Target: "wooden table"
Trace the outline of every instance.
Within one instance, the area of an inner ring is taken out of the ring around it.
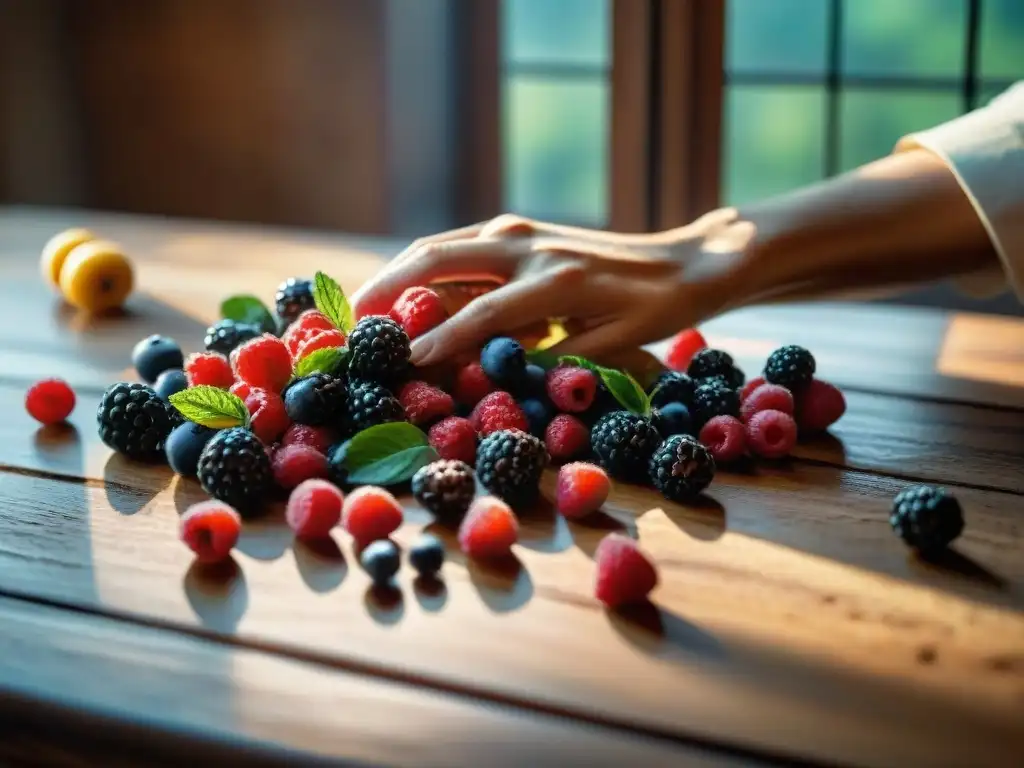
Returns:
[[[804,343],[816,353],[821,375],[846,387],[850,409],[831,436],[800,447],[795,459],[743,474],[720,472],[705,504],[679,507],[648,491],[619,486],[608,506],[608,526],[633,528],[662,569],[651,610],[611,616],[591,598],[593,548],[607,528],[570,524],[544,510],[525,516],[516,572],[486,570],[452,555],[443,593],[425,593],[400,573],[401,600],[380,604],[340,530],[328,548],[295,544],[278,515],[247,527],[230,567],[200,572],[176,537],[178,512],[203,496],[194,484],[111,455],[95,434],[95,403],[106,384],[130,375],[129,352],[137,338],[160,330],[195,351],[224,294],[248,290],[269,298],[282,278],[323,268],[353,291],[397,247],[394,243],[132,217],[12,208],[0,211],[3,322],[0,326],[0,640],[3,722],[9,725],[0,753],[112,765],[245,757],[257,764],[320,758],[379,765],[676,765],[1020,766],[1024,757],[1024,321],[867,305],[826,305],[740,312],[709,324],[705,332],[753,371],[780,342]],[[65,309],[38,277],[37,254],[49,234],[82,223],[122,242],[138,262],[140,287],[127,318],[93,321]],[[912,481],[939,481],[954,489],[966,507],[966,530],[949,559],[929,565],[910,555],[886,524],[891,497]],[[27,384],[49,374],[73,381],[81,398],[69,429],[37,430],[20,404]],[[407,544],[431,518],[411,503],[397,542]]]

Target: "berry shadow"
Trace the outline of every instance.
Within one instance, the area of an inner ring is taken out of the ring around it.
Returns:
[[[674,613],[661,609],[648,600],[614,609],[605,608],[605,614],[612,628],[630,645],[647,654],[661,658],[683,662],[691,662],[696,658],[706,661],[724,661],[728,656],[728,651],[721,641],[712,634]]]
[[[348,569],[346,561],[341,549],[332,536],[311,540],[295,539],[292,548],[297,568],[304,583],[313,591],[319,593],[327,593],[340,586],[347,574]]]
[[[256,520],[245,520],[236,548],[241,552],[255,559],[265,561],[273,561],[282,557],[295,540],[291,530],[284,521],[283,507],[277,506],[265,516]]]
[[[909,556],[912,567],[926,572],[937,573],[953,577],[966,579],[988,589],[999,591],[1004,591],[1008,589],[1009,583],[1002,577],[953,547],[951,547],[941,552],[927,555],[913,553]]]
[[[571,520],[567,524],[576,546],[590,558],[593,559],[597,546],[606,535],[613,532],[621,533],[634,539],[638,539],[638,533],[635,520],[632,516],[625,515],[621,518],[611,513],[603,511],[596,511],[584,517]]]
[[[231,632],[235,630],[247,610],[249,601],[248,590],[243,571],[232,556],[219,563],[203,564],[195,560],[184,575],[183,585],[188,602],[203,626],[221,632]]]
[[[434,576],[425,576],[421,575],[416,577],[413,583],[414,594],[419,604],[425,611],[433,613],[440,612],[447,603],[448,591],[445,583],[441,578]]]
[[[514,553],[504,557],[486,561],[468,560],[465,565],[471,582],[486,606],[494,613],[508,613],[519,609],[526,605],[534,594],[534,585],[526,568]]]
[[[179,515],[183,514],[190,506],[208,500],[209,496],[203,491],[197,480],[181,476],[177,476],[174,481],[173,496],[175,507]]]
[[[83,455],[81,436],[77,428],[72,424],[67,422],[39,427],[33,435],[33,447],[35,452],[49,464],[71,463],[77,468],[81,467]]]
[[[129,516],[137,514],[150,504],[159,493],[167,488],[173,475],[167,467],[157,464],[142,464],[138,462],[133,462],[114,452],[108,459],[104,467],[104,490],[108,504],[122,515]],[[128,485],[125,481],[130,478],[134,484]],[[147,487],[138,487],[143,484]]]
[[[397,624],[402,618],[404,614],[404,600],[401,590],[392,583],[388,584],[371,584],[364,594],[364,604],[368,613],[374,621],[381,625],[390,626]]]
[[[523,510],[516,510],[516,515],[519,521],[519,544],[531,550],[548,553],[555,553],[567,550],[573,546],[573,538],[564,518],[556,512],[552,500],[542,495],[534,504]]]
[[[670,521],[681,530],[693,538],[702,541],[715,541],[723,535],[726,529],[726,516],[724,506],[713,498],[705,494],[701,495],[684,505],[666,502],[661,507]]]

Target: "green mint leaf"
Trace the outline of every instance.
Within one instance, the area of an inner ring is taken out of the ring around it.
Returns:
[[[420,468],[438,459],[438,455],[434,448],[428,445],[422,445],[405,449],[374,462],[365,465],[349,473],[348,481],[354,484],[388,486],[409,480]]]
[[[560,363],[587,369],[599,374],[605,369],[590,361],[585,358],[577,356],[564,355],[557,358]]]
[[[266,332],[273,332],[276,328],[276,322],[272,313],[257,297],[250,295],[236,295],[224,300],[221,305],[220,310],[221,316],[225,319],[230,319],[236,322],[256,325]]]
[[[342,368],[347,361],[348,351],[345,347],[335,347],[331,348],[324,348],[316,350],[299,360],[295,365],[294,376],[300,378],[316,373],[324,373],[333,374]]]
[[[338,328],[347,334],[354,325],[352,310],[339,284],[333,279],[322,272],[317,272],[314,279],[313,297],[317,309],[323,314]]]
[[[346,454],[345,466],[350,472],[404,450],[428,445],[427,435],[421,430],[408,422],[394,422],[374,426],[357,433],[348,443]]]
[[[647,416],[650,412],[650,398],[639,384],[630,374],[612,369],[600,368],[599,374],[605,385],[616,400],[627,410],[640,415]]]
[[[216,429],[248,425],[250,416],[245,404],[239,397],[225,390],[215,387],[202,385],[186,389],[170,396],[169,401],[186,419],[205,426]]]
[[[529,363],[537,365],[545,370],[550,370],[556,367],[559,361],[557,356],[547,350],[541,349],[534,349],[526,352],[526,358]]]

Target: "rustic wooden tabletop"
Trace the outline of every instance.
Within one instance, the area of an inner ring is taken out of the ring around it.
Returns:
[[[398,246],[384,241],[77,212],[0,208],[0,401],[0,682],[5,734],[0,756],[110,765],[222,761],[243,756],[254,764],[323,759],[375,765],[679,765],[1012,766],[1024,760],[1024,320],[880,306],[828,304],[738,312],[705,327],[712,343],[732,351],[749,373],[780,343],[803,343],[815,352],[821,376],[845,387],[850,408],[829,437],[801,446],[795,458],[744,474],[720,472],[704,504],[672,505],[653,492],[619,485],[607,508],[613,519],[634,531],[661,566],[662,580],[648,611],[609,615],[592,597],[592,549],[606,530],[567,522],[544,510],[525,517],[515,572],[494,572],[452,557],[443,592],[424,593],[402,572],[399,601],[375,602],[344,534],[323,548],[295,543],[279,515],[247,526],[231,565],[200,572],[177,537],[177,513],[204,494],[166,469],[133,465],[112,454],[97,438],[94,407],[106,384],[132,376],[128,355],[135,340],[155,331],[173,336],[192,352],[225,294],[247,291],[269,298],[283,277],[324,269],[352,291]],[[138,264],[139,287],[126,317],[92,321],[66,308],[41,280],[37,261],[44,240],[65,227],[84,224],[122,243]],[[948,559],[928,564],[910,554],[886,523],[891,497],[913,481],[939,481],[954,490],[965,506],[966,530]],[[52,374],[70,380],[80,395],[69,429],[37,429],[21,406],[27,384]],[[396,541],[407,544],[432,519],[411,501]]]

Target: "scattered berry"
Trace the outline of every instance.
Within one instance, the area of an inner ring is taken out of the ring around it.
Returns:
[[[75,393],[67,383],[60,379],[47,379],[34,384],[27,392],[25,399],[25,407],[30,416],[44,425],[56,424],[65,421],[74,409],[76,401]]]
[[[468,419],[453,416],[444,419],[431,427],[428,432],[428,441],[442,459],[460,460],[472,466],[476,463],[477,434],[472,424]]]
[[[171,395],[184,390],[188,387],[188,378],[182,369],[170,369],[161,373],[154,384],[153,389],[161,399],[168,401]]]
[[[454,402],[451,396],[440,389],[422,381],[410,381],[403,386],[399,392],[398,399],[404,409],[407,419],[412,423],[418,425],[427,425],[452,414],[454,410]]]
[[[293,445],[282,445],[275,450],[271,459],[272,472],[277,485],[286,490],[294,488],[307,480],[328,477],[328,465],[326,457],[314,448],[307,445],[295,444]]]
[[[234,384],[234,374],[227,358],[220,354],[212,352],[204,352],[191,354],[184,363],[184,370],[190,387],[201,386],[211,386],[226,389]]]
[[[797,436],[797,428],[796,423],[790,415],[780,411],[766,410],[753,415],[747,423],[746,431],[747,435],[747,442],[752,452],[761,457],[775,459],[787,456],[795,445]]]
[[[900,492],[893,500],[890,523],[894,531],[909,546],[926,555],[932,555],[942,551],[963,532],[964,524],[962,510],[958,500],[943,488],[923,485],[910,487]]]
[[[657,448],[649,462],[649,475],[654,486],[669,500],[683,502],[691,500],[701,493],[713,480],[717,464],[708,449],[694,438],[687,435],[676,435],[668,438]]]
[[[133,349],[131,358],[133,365],[143,381],[150,384],[156,381],[157,377],[166,370],[175,368],[180,369],[184,366],[184,356],[178,344],[172,339],[157,335],[152,335],[138,342]]]
[[[696,386],[696,382],[686,374],[675,371],[666,371],[661,374],[651,387],[651,403],[656,409],[671,403],[681,403],[689,408],[692,404]]]
[[[691,413],[696,426],[701,427],[710,419],[720,415],[738,416],[740,404],[737,391],[727,386],[719,380],[713,379],[702,384],[695,390],[693,406]]]
[[[523,431],[513,429],[494,432],[481,440],[477,453],[476,474],[482,485],[491,493],[516,507],[530,504],[538,497],[541,476],[549,461],[547,450],[541,440]]]
[[[543,437],[546,429],[551,420],[555,416],[553,407],[546,397],[540,398],[528,398],[520,401],[519,405],[525,416],[529,425],[529,432],[538,437]]]
[[[781,385],[795,393],[803,389],[813,378],[816,368],[815,359],[808,350],[796,345],[789,345],[777,349],[769,356],[764,369],[764,377],[770,383]]]
[[[695,380],[709,379],[717,376],[722,377],[730,388],[736,389],[742,386],[744,382],[744,375],[735,365],[732,357],[724,351],[713,349],[703,349],[695,354],[688,367],[687,372],[690,377]]]
[[[195,554],[198,561],[204,563],[218,562],[227,559],[238,541],[241,531],[241,520],[237,512],[223,501],[210,500],[191,505],[180,517],[180,538]]]
[[[168,463],[174,472],[185,477],[196,478],[199,459],[208,442],[218,431],[190,421],[186,421],[173,428],[165,443],[165,452]]]
[[[678,402],[672,402],[663,406],[652,413],[652,421],[661,436],[666,437],[675,434],[693,434],[693,422],[690,412],[686,405]]]
[[[368,381],[352,381],[348,389],[348,419],[351,430],[356,433],[373,426],[386,423],[405,421],[406,415],[400,402],[384,386]]]
[[[766,383],[752,392],[742,402],[740,408],[740,414],[743,421],[748,421],[754,414],[766,410],[775,410],[792,415],[794,411],[794,398],[789,390],[779,385]]]
[[[514,389],[522,383],[525,378],[526,360],[525,351],[518,341],[507,337],[499,337],[490,340],[482,349],[480,359],[480,364],[487,377],[499,387]]]
[[[413,495],[420,504],[440,519],[449,520],[459,520],[464,515],[475,495],[475,477],[472,467],[462,461],[441,459],[419,469],[412,478],[411,485]]]
[[[306,357],[313,352],[320,349],[337,348],[341,348],[345,346],[346,342],[346,336],[342,331],[335,329],[320,331],[314,332],[308,339],[299,345],[298,350],[294,357],[295,360],[300,360]]]
[[[738,419],[732,416],[718,416],[709,420],[700,431],[699,440],[708,450],[717,464],[725,464],[736,461],[745,454],[746,446],[746,434],[744,424]]]
[[[382,488],[374,486],[361,486],[344,498],[342,522],[344,527],[353,537],[358,544],[363,545],[375,540],[384,539],[400,527],[403,521],[403,511],[401,505],[391,493]]]
[[[291,423],[284,403],[280,396],[275,393],[260,389],[253,389],[245,402],[246,407],[250,414],[251,429],[263,443],[268,445],[278,440]]]
[[[666,363],[671,370],[682,372],[686,371],[694,355],[699,351],[707,347],[707,342],[698,330],[692,328],[681,331],[670,341],[666,356]]]
[[[558,462],[564,462],[580,456],[588,451],[590,447],[590,432],[586,425],[576,417],[570,414],[561,414],[554,417],[546,429],[544,437],[545,445],[552,460]]]
[[[306,445],[325,455],[336,441],[337,435],[330,427],[319,427],[302,424],[293,424],[287,428],[281,439],[281,446],[298,445]]]
[[[747,382],[740,391],[740,398],[741,404],[755,391],[763,384],[767,383],[763,376],[758,376]]]
[[[349,370],[352,375],[361,379],[386,384],[403,378],[407,371],[410,353],[409,338],[402,327],[388,317],[380,316],[368,316],[361,319],[349,335],[348,346],[350,352],[349,363]]]
[[[557,479],[555,504],[557,511],[567,518],[580,518],[597,511],[606,501],[611,489],[611,482],[605,471],[597,465],[581,462],[567,464],[560,468]]]
[[[275,303],[277,314],[286,324],[293,322],[304,311],[315,307],[313,296],[313,288],[311,280],[293,277],[288,279],[278,287],[275,298]]]
[[[825,430],[842,417],[846,410],[846,402],[843,393],[834,385],[819,379],[813,379],[799,394],[796,405],[796,420],[801,432],[809,434]]]
[[[228,389],[230,393],[238,397],[244,401],[248,398],[252,391],[252,387],[244,381],[237,381]]]
[[[177,411],[147,386],[135,383],[120,382],[110,386],[102,397],[97,410],[97,419],[101,441],[112,449],[133,459],[148,461],[165,458],[164,445],[173,428],[183,421]]]
[[[498,391],[485,396],[476,406],[469,417],[471,422],[476,430],[482,437],[497,431],[512,429],[529,431],[529,424],[525,415],[511,394],[503,391]]]
[[[325,373],[315,373],[293,382],[284,393],[284,404],[289,417],[294,423],[312,426],[326,426],[341,430],[347,419],[348,405],[348,392],[345,380]]]
[[[554,405],[563,412],[578,413],[585,411],[593,404],[597,389],[598,379],[593,372],[580,367],[565,366],[555,368],[547,373],[547,393]]]
[[[595,597],[610,608],[615,608],[632,603],[643,602],[658,584],[659,578],[654,564],[644,553],[633,539],[618,533],[610,533],[601,540],[595,552],[596,575],[595,590]]]
[[[475,500],[470,507],[459,528],[458,539],[462,551],[470,557],[481,559],[498,558],[510,554],[512,545],[518,540],[518,522],[510,507],[500,499],[489,495]]]
[[[289,496],[285,511],[286,521],[297,537],[307,539],[317,539],[327,537],[331,530],[340,522],[344,497],[341,491],[334,485],[324,480],[312,478],[302,481],[294,487]],[[312,450],[304,446],[292,446],[289,450]]]
[[[651,456],[661,442],[661,436],[648,418],[625,411],[616,411],[601,417],[591,430],[591,446],[599,464],[607,470],[612,476],[628,482],[645,483],[648,475],[648,464]]]
[[[472,407],[487,395],[495,391],[496,387],[484,372],[479,363],[470,363],[458,371],[454,389],[455,398],[465,406]]]
[[[360,564],[376,585],[383,585],[388,583],[398,571],[400,566],[400,554],[396,545],[388,539],[373,541],[360,553]]]
[[[223,319],[207,329],[204,341],[205,350],[227,356],[235,349],[243,343],[261,335],[261,330],[259,326],[247,323],[239,323],[230,319]]]
[[[213,497],[229,504],[245,517],[254,515],[262,509],[272,484],[273,477],[269,458],[263,445],[253,432],[240,427],[235,427],[222,430],[212,437],[201,454],[197,470],[199,480],[204,490]]]
[[[265,334],[243,344],[235,350],[233,360],[236,376],[251,386],[279,393],[292,377],[292,361],[288,348],[282,340],[270,334]]]
[[[425,287],[417,286],[406,289],[396,301],[389,314],[390,318],[403,327],[410,340],[423,335],[448,319],[448,312],[440,296],[434,291]]]
[[[442,568],[445,557],[445,549],[443,543],[434,535],[427,533],[422,533],[413,545],[409,548],[408,559],[410,564],[420,576],[427,578],[434,577]]]

